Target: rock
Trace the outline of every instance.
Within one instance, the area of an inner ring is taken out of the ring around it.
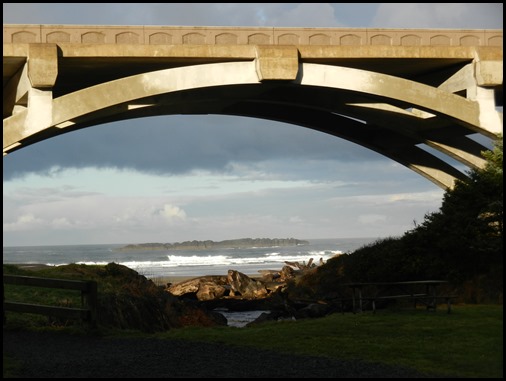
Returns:
[[[262,275],[261,279],[252,278],[235,270],[228,270],[227,276],[204,276],[192,279],[176,284],[168,285],[165,290],[174,296],[178,296],[187,300],[192,299],[204,308],[210,311],[221,308],[231,311],[262,310],[270,310],[270,314],[262,314],[256,319],[255,323],[271,320],[307,318],[324,316],[333,310],[328,304],[314,300],[292,300],[288,295],[287,286],[292,280],[304,274],[315,271],[317,267],[312,258],[307,262],[287,262],[280,271],[272,270],[258,270]]]
[[[195,293],[198,291],[200,283],[200,279],[198,278],[194,278],[196,279],[192,279],[178,283],[174,284],[170,284],[166,289],[166,291],[167,291],[173,295],[178,296],[179,296],[190,293]]]
[[[292,238],[284,239],[274,238],[276,239],[260,238],[244,238],[240,239],[236,239],[216,242],[210,240],[202,241],[196,241],[198,240],[172,243],[152,243],[130,244],[115,250],[122,251],[137,250],[206,250],[219,248],[223,249],[232,248],[272,247],[306,245],[310,243],[304,240],[300,240]]]
[[[316,318],[326,316],[330,309],[327,304],[315,303],[311,303],[306,306],[296,311],[294,315],[296,319],[309,318]]]
[[[271,312],[269,313],[268,313],[265,312],[260,315],[254,320],[246,324],[246,327],[248,327],[260,324],[266,322],[274,321],[278,319],[277,318],[276,314]]]
[[[287,284],[284,282],[280,282],[272,281],[268,282],[264,281],[263,283],[265,287],[269,292],[270,293],[272,293],[282,289]]]
[[[296,320],[295,316],[294,316],[286,311],[278,310],[274,310],[269,313],[265,313],[265,312],[260,315],[253,321],[245,325],[248,327],[267,322],[276,321],[292,321]]]
[[[293,268],[288,265],[285,265],[280,272],[280,275],[279,280],[282,281],[286,281],[291,279],[295,277],[297,273]]]
[[[204,281],[199,283],[199,287],[196,296],[199,301],[212,300],[220,298],[224,296],[228,291],[229,293],[230,288],[223,285],[217,284],[213,282]]]
[[[262,281],[267,282],[272,282],[277,280],[280,276],[280,271],[274,270],[258,270],[258,271],[262,276]]]
[[[231,289],[230,296],[240,296],[244,298],[253,298],[253,299],[265,297],[269,293],[265,286],[262,282],[249,277],[243,273],[233,270],[229,270],[228,273],[227,279]]]
[[[225,276],[214,276],[205,276],[184,281],[176,284],[172,284],[165,289],[165,290],[173,295],[178,296],[182,296],[186,294],[198,294],[200,287],[204,284],[210,285],[211,284],[218,286],[224,286],[228,284],[227,277]],[[204,290],[201,294],[205,294]],[[217,293],[217,290],[213,291]],[[224,295],[222,294],[220,297]]]
[[[176,319],[180,327],[187,327],[191,326],[204,327],[223,326],[227,326],[228,322],[225,316],[224,316],[218,312],[208,310],[202,307],[195,301],[186,300],[182,305],[174,318]]]

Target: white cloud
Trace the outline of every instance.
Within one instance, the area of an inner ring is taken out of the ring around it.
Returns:
[[[198,239],[229,239],[248,236],[265,237],[280,236],[310,238],[382,236],[396,234],[411,228],[413,219],[421,219],[425,213],[434,209],[440,203],[442,192],[402,167],[392,166],[402,171],[405,184],[409,175],[418,182],[418,188],[428,188],[422,192],[383,192],[384,183],[395,187],[397,183],[388,178],[388,174],[370,165],[368,169],[387,181],[372,181],[355,169],[355,183],[338,180],[306,181],[277,180],[245,166],[243,177],[238,166],[234,168],[234,174],[224,175],[202,171],[197,174],[165,177],[141,174],[137,172],[89,169],[82,172],[63,171],[46,182],[46,178],[33,175],[28,178],[9,181],[4,184],[4,232],[9,232],[6,245],[20,244],[16,237],[32,237],[47,244],[69,240],[68,244],[84,243],[171,242]],[[348,168],[336,166],[336,178]],[[391,216],[390,221],[381,221],[377,216]],[[28,188],[29,183],[43,185],[39,188]],[[43,236],[36,233],[46,231]]]
[[[45,227],[44,220],[39,218],[32,214],[23,214],[17,218],[14,222],[5,222],[4,220],[3,227],[3,231],[24,231],[32,229],[37,229],[43,227]]]
[[[54,229],[65,229],[72,228],[72,225],[70,221],[65,217],[59,217],[61,218],[57,218],[51,221],[50,226]]]
[[[360,224],[369,225],[377,225],[377,224],[386,222],[389,218],[385,215],[369,214],[365,214],[367,215],[360,215],[356,218]]]
[[[186,219],[186,212],[180,208],[176,206],[169,204],[165,204],[161,212],[161,215],[169,221],[178,220],[182,220]]]

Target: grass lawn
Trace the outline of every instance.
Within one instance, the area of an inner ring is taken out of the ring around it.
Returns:
[[[435,311],[428,311],[423,308],[380,309],[374,314],[369,311],[357,314],[347,313],[343,314],[337,313],[322,318],[293,321],[271,322],[245,328],[228,327],[175,329],[167,332],[155,334],[157,338],[171,338],[199,341],[209,341],[240,346],[248,346],[287,353],[325,356],[341,359],[356,359],[408,367],[429,374],[469,378],[503,378],[503,305],[470,305],[456,304],[449,315],[444,304]],[[5,300],[31,302],[43,300],[44,304],[61,305],[70,301],[80,304],[80,295],[74,291],[66,290],[42,289],[34,290],[30,288],[4,285]],[[45,328],[43,322],[47,322],[47,318],[40,315],[9,313],[4,329],[43,329],[76,331],[77,327]],[[141,332],[99,329],[95,334],[110,336],[153,336]],[[15,374],[17,359],[6,357],[4,353],[4,374]]]
[[[358,359],[410,367],[424,372],[457,377],[503,378],[503,307],[496,305],[456,305],[450,315],[443,307],[434,312],[423,309],[381,310],[374,314],[367,312],[359,314],[334,314],[323,318],[292,321],[274,322],[246,328],[221,327],[217,328],[187,328],[160,334],[164,337],[179,338],[201,341],[213,341],[236,345],[249,346],[292,353],[326,356],[335,358]]]

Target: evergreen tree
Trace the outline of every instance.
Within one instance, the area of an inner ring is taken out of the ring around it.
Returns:
[[[444,194],[441,208],[437,212],[426,215],[422,223],[398,238],[387,238],[361,248],[352,253],[334,259],[319,267],[314,275],[298,283],[299,288],[305,287],[315,294],[324,294],[338,288],[342,282],[381,281],[393,281],[435,279],[448,280],[461,291],[457,291],[466,302],[502,302],[503,280],[503,150],[502,135],[499,135],[492,150],[482,153],[488,164],[482,169],[471,170],[468,174],[468,180],[457,182],[454,188]]]
[[[487,160],[486,168],[473,170],[468,173],[470,180],[457,182],[454,189],[446,192],[439,212],[427,215],[420,229],[415,234],[427,235],[433,245],[433,254],[438,256],[432,262],[443,266],[449,266],[453,269],[447,274],[461,281],[488,272],[492,266],[502,266],[503,210],[502,151],[502,136],[499,136],[492,151],[487,151],[482,154]]]

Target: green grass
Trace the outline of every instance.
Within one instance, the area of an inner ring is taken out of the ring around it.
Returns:
[[[17,302],[46,305],[50,306],[69,307],[73,308],[80,307],[82,303],[80,291],[74,290],[27,286],[20,285],[4,284],[4,300],[12,302]],[[21,327],[44,327],[48,325],[48,317],[42,315],[23,313],[7,312],[11,326],[15,325]],[[33,271],[20,269],[13,265],[4,265],[4,274],[31,276],[50,277],[56,278],[55,276],[47,275],[41,269],[35,273]]]
[[[374,314],[367,312],[355,315],[350,313],[330,315],[324,318],[268,323],[246,328],[223,327],[211,328],[186,328],[150,335],[134,331],[102,331],[98,334],[106,336],[146,336],[160,338],[212,342],[272,350],[285,353],[324,356],[343,359],[356,359],[412,368],[428,374],[467,378],[503,378],[503,310],[501,305],[456,305],[450,315],[442,308],[435,312],[428,312],[422,309],[382,310]],[[4,368],[15,374],[15,359],[4,357]],[[75,327],[70,329],[68,334],[75,333]]]
[[[223,327],[209,328],[185,328],[152,335],[134,331],[106,330],[100,329],[91,333],[75,325],[66,327],[47,326],[47,317],[37,315],[8,313],[4,329],[39,329],[63,331],[73,334],[77,332],[107,336],[143,336],[161,338],[213,342],[272,350],[285,353],[324,356],[343,359],[356,359],[412,368],[429,374],[468,378],[503,378],[503,305],[458,305],[453,306],[452,313],[446,314],[446,305],[442,305],[435,311],[409,308],[383,309],[376,312],[333,314],[323,318],[294,321],[272,322],[246,328]],[[44,300],[42,304],[57,303],[71,299],[77,304],[76,295],[68,296],[69,291],[60,290],[61,294],[50,291],[39,290],[37,296],[27,287],[11,288],[5,285],[6,300],[18,299],[33,302]],[[4,376],[15,374],[17,360],[4,355]]]
[[[503,376],[503,313],[502,306],[480,305],[457,305],[449,315],[443,307],[435,313],[420,309],[390,310],[382,310],[374,314],[369,312],[358,314],[335,314],[319,319],[310,319],[293,322],[275,322],[247,328],[187,328],[164,333],[158,336],[201,341],[212,341],[235,345],[256,347],[290,353],[326,356],[334,358],[357,359],[409,367],[428,373],[458,377],[469,377],[494,378]]]

